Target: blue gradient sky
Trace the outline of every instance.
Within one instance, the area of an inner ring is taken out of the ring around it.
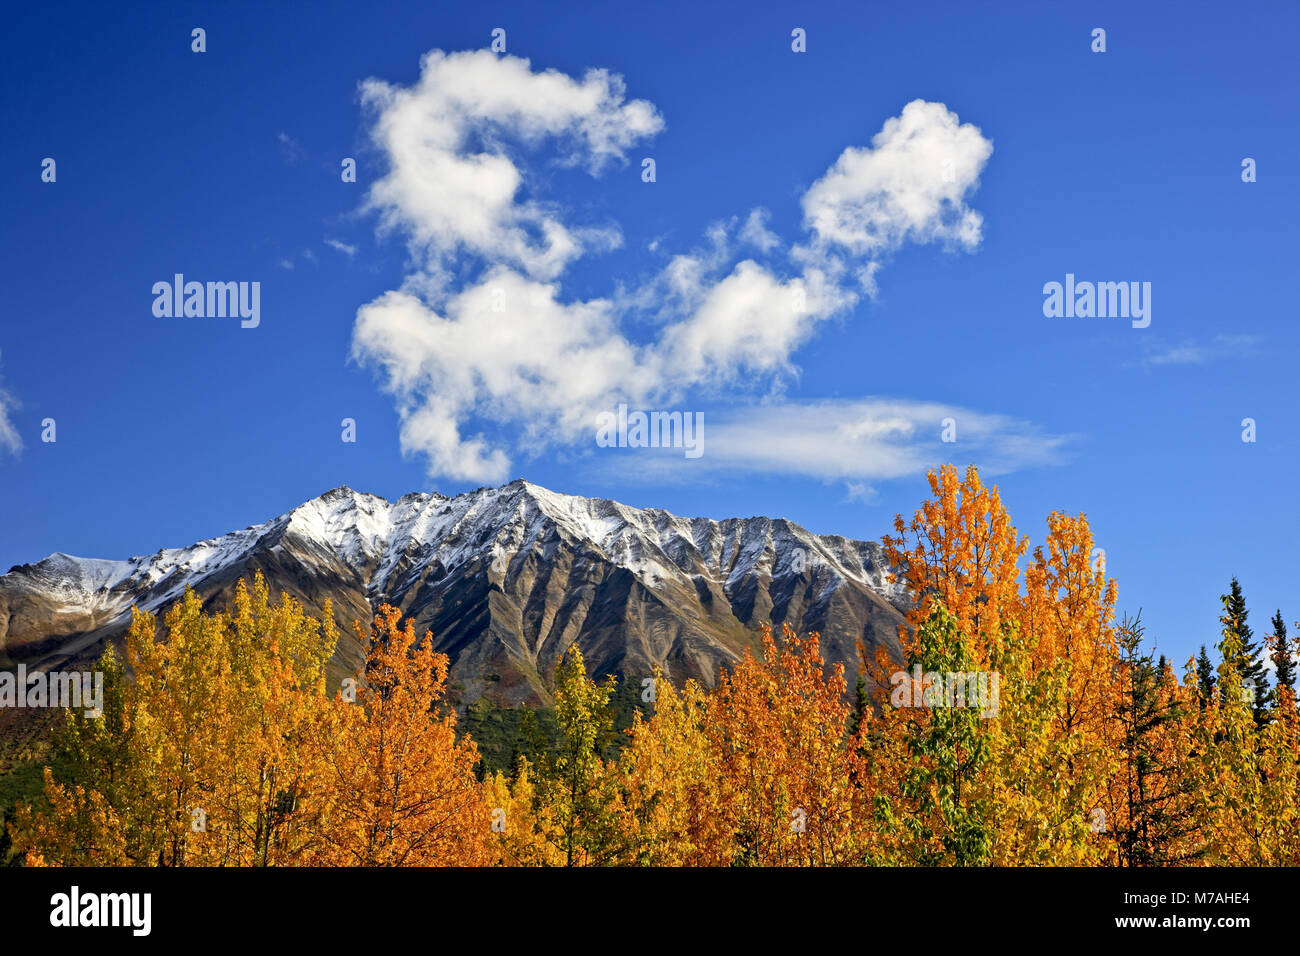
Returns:
[[[480,49],[504,26],[512,54],[572,75],[605,66],[661,112],[665,130],[596,179],[574,171],[551,172],[549,200],[622,225],[622,248],[583,259],[565,282],[566,295],[599,296],[660,266],[647,247],[698,248],[710,223],[764,206],[783,240],[800,240],[800,197],[848,145],[864,146],[914,98],[941,102],[994,143],[969,205],[984,216],[983,240],[973,252],[906,245],[880,266],[877,295],[825,324],[795,353],[783,395],[794,402],[874,396],[947,403],[1033,425],[1028,435],[1070,436],[1048,458],[994,477],[1019,527],[1040,543],[1048,511],[1087,512],[1119,584],[1120,601],[1176,661],[1217,638],[1218,597],[1233,574],[1241,579],[1258,633],[1276,608],[1299,618],[1296,264],[1300,226],[1297,6],[1287,3],[1210,4],[1124,4],[908,4],[882,10],[855,4],[590,6],[562,14],[533,3],[395,5],[382,13],[365,4],[230,4],[109,10],[99,3],[29,6],[6,13],[0,194],[5,305],[0,322],[0,377],[23,448],[0,451],[0,570],[54,552],[122,559],[245,527],[341,484],[394,498],[413,489],[457,493],[482,483],[430,474],[424,456],[401,454],[398,416],[371,368],[348,359],[357,309],[404,282],[408,247],[361,210],[367,184],[384,173],[357,90],[367,76],[409,86],[426,51]],[[637,455],[566,445],[513,455],[509,472],[553,489],[711,517],[781,515],[817,531],[874,539],[927,494],[923,473],[861,481],[745,469],[647,470]],[[171,274],[262,282],[262,325],[154,318],[150,287]],[[1153,324],[1140,331],[1121,320],[1047,320],[1042,286],[1067,274],[1153,283]],[[725,393],[679,401],[708,415],[737,414]],[[360,183],[339,182],[340,157],[357,156]],[[658,182],[640,182],[639,156],[656,157]],[[339,441],[341,418],[358,420],[358,443]],[[208,53],[190,53],[193,26],[207,29]],[[789,51],[794,26],[808,30],[808,53]],[[1092,28],[1107,29],[1107,53],[1089,51]],[[57,419],[58,442],[41,443],[42,418]],[[1257,159],[1258,183],[1241,182],[1240,161]],[[40,182],[40,161],[57,159],[57,183]],[[1257,420],[1258,442],[1241,442],[1242,418]],[[947,457],[967,463],[960,440]]]

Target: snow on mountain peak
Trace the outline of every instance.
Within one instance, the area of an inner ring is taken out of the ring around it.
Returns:
[[[496,488],[480,488],[450,498],[435,492],[405,494],[395,502],[340,485],[276,518],[220,537],[126,561],[103,561],[54,553],[38,564],[18,569],[62,604],[92,606],[124,615],[133,602],[149,610],[160,607],[207,577],[247,560],[256,549],[292,547],[337,558],[363,579],[370,593],[391,592],[389,579],[400,567],[402,578],[417,579],[423,567],[435,559],[448,571],[486,557],[497,568],[502,558],[546,548],[549,537],[557,533],[575,543],[586,543],[652,587],[695,566],[727,588],[751,575],[776,578],[799,573],[802,568],[822,566],[822,590],[847,577],[890,598],[903,592],[890,578],[879,546],[835,536],[817,536],[786,520],[682,518],[661,509],[639,509],[611,500],[556,493],[521,478]]]
[[[286,531],[321,544],[355,568],[359,568],[369,561],[377,561],[383,554],[391,537],[392,523],[392,505],[385,498],[355,491],[343,485],[301,505],[288,514]]]

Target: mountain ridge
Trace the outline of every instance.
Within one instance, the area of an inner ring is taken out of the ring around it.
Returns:
[[[762,516],[723,519],[685,518],[658,508],[635,508],[616,501],[556,493],[520,478],[496,488],[481,488],[450,497],[434,492],[411,492],[393,501],[342,485],[271,519],[228,534],[120,561],[75,557],[58,552],[0,575],[0,656],[40,667],[85,660],[126,630],[132,605],[160,613],[192,586],[209,607],[226,607],[240,578],[261,570],[274,591],[290,593],[314,612],[330,597],[342,633],[330,673],[336,678],[359,670],[366,650],[350,623],[367,620],[380,603],[394,604],[421,629],[433,630],[436,647],[449,655],[455,694],[466,703],[484,695],[503,704],[547,703],[553,669],[569,645],[577,642],[593,672],[648,677],[657,666],[673,679],[692,677],[712,685],[722,667],[740,657],[764,620],[822,632],[824,656],[856,672],[856,642],[896,649],[906,594],[891,580],[881,546],[836,535],[816,535],[787,519]]]

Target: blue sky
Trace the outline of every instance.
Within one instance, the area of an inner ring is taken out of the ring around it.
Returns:
[[[61,552],[114,559],[184,544],[263,520],[341,483],[390,497],[431,488],[449,494],[522,476],[549,488],[702,516],[784,515],[814,530],[875,540],[925,496],[924,466],[950,460],[988,468],[1020,528],[1039,544],[1049,510],[1088,513],[1121,599],[1176,660],[1217,639],[1218,594],[1239,575],[1259,633],[1276,607],[1299,618],[1295,296],[1299,154],[1295,4],[1076,4],[1054,11],[1042,4],[801,5],[589,5],[564,13],[531,4],[315,5],[242,4],[127,9],[55,4],[13,10],[5,34],[0,266],[7,300],[0,326],[0,568]],[[704,414],[705,455],[595,446],[590,413],[617,403]],[[194,280],[261,282],[261,321],[154,317],[152,285],[179,272]],[[1045,318],[1042,287],[1073,272],[1079,280],[1151,282],[1151,326],[1114,318]],[[495,207],[441,214],[487,182]],[[497,324],[478,305],[500,288],[512,303]],[[494,178],[458,179],[477,154],[488,157]],[[957,442],[940,444],[941,417],[957,420]],[[505,56],[485,52],[496,27],[506,30]],[[808,294],[798,319],[784,303],[796,287]],[[357,183],[340,181],[342,158],[357,159]],[[342,418],[357,420],[357,443],[340,441]],[[191,52],[191,28],[206,29],[207,52]],[[1256,159],[1258,182],[1242,183],[1242,158]],[[57,442],[41,442],[42,419],[56,419]],[[44,157],[56,159],[56,182],[40,181]],[[807,52],[791,51],[793,28],[806,30]],[[1106,29],[1106,53],[1090,50],[1096,27]],[[1256,420],[1257,441],[1240,440],[1245,417]],[[642,182],[643,158],[655,159],[655,183]]]

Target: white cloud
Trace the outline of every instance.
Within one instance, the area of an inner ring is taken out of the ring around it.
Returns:
[[[303,151],[298,141],[293,137],[282,131],[278,135],[277,139],[280,146],[282,157],[287,164],[295,164],[301,160],[303,156]]]
[[[10,397],[0,390],[0,448],[12,454],[16,454],[21,451],[23,444],[20,436],[9,415],[13,407]]]
[[[23,444],[21,437],[10,416],[19,407],[17,400],[0,384],[0,449],[16,455],[21,451]]]
[[[344,254],[351,258],[355,256],[358,250],[356,246],[348,244],[340,240],[328,237],[324,237],[325,244],[339,252]]]
[[[1185,340],[1176,344],[1162,343],[1157,340],[1143,341],[1148,353],[1134,364],[1142,366],[1153,366],[1203,364],[1219,359],[1252,356],[1258,354],[1259,337],[1250,335],[1224,335],[1220,334],[1207,341]]]
[[[683,448],[638,448],[635,452],[636,470],[629,474],[627,450],[595,451],[592,460],[598,470],[616,471],[620,478],[657,483],[723,477],[736,474],[763,474],[843,484],[847,501],[874,501],[879,483],[921,473],[945,463],[976,464],[985,475],[996,476],[1026,468],[1063,464],[1076,435],[1050,433],[1033,422],[945,403],[905,398],[868,397],[857,399],[810,401],[775,401],[747,406],[710,407],[702,410],[703,429],[694,436],[700,454],[683,467]],[[952,419],[956,441],[943,442],[947,418]]]
[[[857,400],[775,404],[727,412],[720,416],[706,415],[704,453],[699,462],[709,468],[727,470],[740,469],[846,481],[859,498],[866,492],[865,482],[886,480],[915,474],[948,461],[975,462],[990,476],[1026,467],[1059,463],[1071,436],[1049,434],[1029,422],[943,403],[887,398],[866,398]],[[942,442],[945,418],[955,422],[956,442]]]
[[[846,502],[858,502],[869,504],[875,501],[878,497],[878,493],[875,489],[863,482],[849,481],[846,484]]]
[[[435,276],[461,253],[513,267],[536,279],[552,279],[587,248],[616,246],[621,236],[608,226],[580,227],[565,224],[550,205],[520,196],[528,182],[508,153],[506,141],[535,149],[547,142],[559,147],[564,163],[584,166],[594,173],[623,158],[628,147],[660,130],[664,123],[653,106],[644,100],[625,101],[623,79],[604,70],[589,70],[580,81],[554,70],[534,73],[527,59],[498,56],[485,50],[447,54],[437,50],[424,55],[417,85],[404,89],[373,78],[362,83],[362,100],[376,117],[371,135],[390,161],[390,171],[369,190],[368,207],[378,212],[383,228],[403,231]]]
[[[908,241],[923,243],[942,241],[973,250],[982,236],[982,216],[965,205],[965,194],[977,186],[979,176],[992,151],[992,144],[972,124],[960,124],[958,117],[942,104],[917,100],[907,103],[900,116],[888,119],[869,148],[847,147],[825,175],[811,186],[802,199],[805,226],[815,234],[814,245],[826,249],[839,248],[855,256],[889,253]]]
[[[850,311],[873,288],[881,259],[906,242],[940,242],[972,250],[980,242],[981,218],[964,204],[993,148],[987,139],[938,103],[911,102],[875,136],[871,149],[847,149],[803,198],[807,243],[789,250],[769,228],[765,208],[708,227],[702,247],[673,256],[648,282],[585,301],[564,295],[563,276],[579,256],[620,244],[622,232],[612,223],[578,223],[561,204],[541,197],[530,165],[545,157],[598,174],[665,126],[653,104],[627,97],[621,77],[592,69],[580,79],[532,68],[527,60],[480,51],[447,54],[433,50],[422,59],[420,79],[407,88],[370,78],[362,84],[363,101],[373,117],[372,138],[388,160],[388,171],[369,191],[365,206],[378,214],[380,230],[405,236],[412,261],[403,285],[358,310],[352,355],[378,371],[401,416],[403,452],[427,456],[430,474],[488,483],[508,477],[512,457],[591,439],[594,415],[624,401],[650,408],[727,388],[770,392],[797,371],[792,356],[824,319]],[[844,436],[807,435],[801,413],[789,408],[783,418],[766,413],[767,425],[797,429],[790,438],[759,434],[738,421],[720,435],[725,458],[737,465],[779,470],[784,466],[741,448],[744,440],[801,453],[831,456],[814,470],[874,479],[885,461],[915,471],[919,442],[894,435],[853,437],[866,451],[845,459]],[[349,256],[356,249],[326,239]]]
[[[740,238],[744,241],[755,246],[763,253],[769,253],[780,246],[781,242],[779,238],[766,227],[770,214],[766,209],[760,207],[751,211],[740,231]]]
[[[519,442],[539,448],[551,442],[566,442],[590,431],[594,409],[608,407],[620,393],[649,394],[654,386],[640,350],[617,332],[608,302],[600,300],[567,304],[557,301],[557,286],[534,281],[506,267],[497,267],[475,284],[453,296],[440,312],[408,292],[391,292],[360,309],[354,333],[354,351],[383,368],[386,388],[398,398],[404,449],[428,455],[430,472],[476,481],[499,481],[508,471],[509,459],[504,449],[490,448],[484,436],[465,437],[460,426],[471,414],[520,427]]]
[[[814,269],[798,279],[783,280],[752,260],[745,259],[717,281],[694,262],[687,266],[679,261],[675,276],[679,298],[690,305],[688,313],[665,328],[655,351],[663,380],[688,385],[712,381],[722,384],[748,374],[778,373],[789,369],[791,353],[809,337],[815,323],[852,304],[855,299]]]

